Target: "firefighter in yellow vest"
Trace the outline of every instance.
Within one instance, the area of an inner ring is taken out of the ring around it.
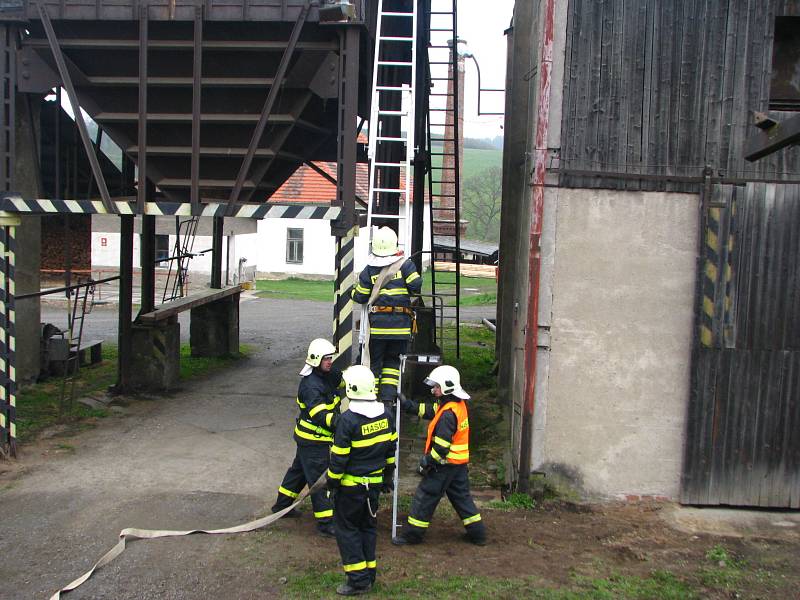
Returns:
[[[392,488],[397,438],[392,417],[382,403],[376,401],[373,373],[366,366],[354,365],[343,373],[349,405],[338,421],[330,457],[330,464],[327,474],[327,485],[334,498],[335,509],[334,513],[336,537],[347,581],[336,589],[337,594],[348,596],[364,594],[370,591],[375,580],[377,567],[376,554],[378,500],[380,492],[390,492]]]
[[[421,404],[401,397],[402,408],[407,412],[431,419],[428,429],[425,451],[419,462],[419,469],[423,477],[414,495],[408,520],[401,535],[392,539],[394,545],[416,544],[422,542],[438,503],[446,494],[465,527],[467,540],[477,545],[486,545],[485,527],[470,492],[468,472],[469,452],[469,422],[466,401],[470,396],[461,388],[459,371],[452,366],[442,365],[432,370],[425,383],[432,388],[432,393],[436,400],[432,403]]]
[[[271,512],[277,512],[292,504],[306,485],[312,486],[328,467],[330,446],[333,442],[333,435],[340,412],[339,388],[342,381],[342,372],[331,365],[337,349],[328,340],[319,338],[310,343],[305,364],[300,372],[301,379],[296,400],[299,410],[294,431],[294,438],[297,446],[296,455],[279,488],[276,501]],[[311,495],[311,497],[318,533],[325,537],[334,537],[333,522],[333,505],[324,489]],[[300,516],[296,508],[285,515],[290,518]]]

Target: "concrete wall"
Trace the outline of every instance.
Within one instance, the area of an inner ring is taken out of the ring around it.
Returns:
[[[678,497],[689,381],[696,246],[698,199],[696,195],[572,189],[550,190],[555,228],[555,249],[552,282],[551,345],[546,400],[537,402],[534,467],[565,475],[588,495],[610,497],[630,494]]]
[[[33,133],[39,130],[38,113],[30,114],[23,94],[17,97],[16,110],[16,160],[14,166],[15,190],[28,198],[40,198],[37,150]],[[28,382],[38,377],[40,368],[39,344],[40,334],[40,302],[37,298],[16,301],[16,373],[18,382]],[[15,273],[17,295],[39,292],[40,286],[41,229],[40,217],[23,217],[21,226],[17,227],[15,232],[17,243]]]

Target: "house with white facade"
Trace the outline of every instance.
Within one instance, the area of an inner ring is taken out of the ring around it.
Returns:
[[[334,238],[331,234],[329,221],[303,218],[250,220],[226,218],[224,222],[223,239],[223,280],[232,283],[238,281],[240,266],[248,278],[273,278],[298,277],[328,279],[334,276]],[[303,165],[271,196],[270,201],[280,205],[329,206],[336,199],[336,185],[308,165]],[[110,216],[96,215],[92,219],[91,248],[91,267],[96,276],[106,271],[117,271],[119,262],[119,219]],[[189,281],[206,283],[211,271],[212,218],[201,218],[191,250],[195,255],[189,263]],[[156,217],[156,248],[157,260],[174,256],[180,219],[173,217]],[[356,272],[366,265],[369,235],[363,230],[356,240],[354,261]],[[358,164],[357,169],[356,195],[364,200],[368,197],[368,170],[366,164]],[[430,250],[430,217],[426,206],[423,250]],[[337,163],[315,163],[316,167],[335,178]],[[134,269],[139,269],[138,235],[134,239]],[[166,271],[170,263],[163,261],[160,268]],[[423,263],[427,266],[430,254],[425,253]]]

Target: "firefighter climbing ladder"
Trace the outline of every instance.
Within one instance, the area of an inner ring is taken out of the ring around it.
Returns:
[[[460,356],[460,251],[460,119],[458,65],[457,36],[457,0],[432,0],[432,5],[428,54],[430,92],[428,101],[427,142],[431,158],[428,182],[431,216],[431,247],[433,251],[430,272],[432,293],[443,300],[440,305],[435,305],[437,312],[437,322],[443,324],[442,339],[436,339],[443,353],[454,351]],[[453,264],[456,272],[443,269],[441,262]],[[447,245],[436,244],[436,237],[449,241]],[[437,270],[437,260],[441,266]]]
[[[411,249],[411,165],[414,153],[414,85],[416,74],[417,0],[400,3],[392,0],[379,0],[377,19],[377,32],[373,71],[368,153],[369,163],[369,194],[367,210],[367,229],[372,236],[372,225],[393,225],[398,234],[400,248],[407,251]],[[363,351],[367,328],[367,305],[362,308],[359,341]],[[388,159],[402,153],[404,160]],[[390,11],[384,8],[388,2],[391,6]]]

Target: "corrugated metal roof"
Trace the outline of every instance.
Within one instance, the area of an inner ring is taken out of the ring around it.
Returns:
[[[461,251],[488,257],[496,254],[500,247],[496,244],[472,240],[460,239],[460,245]],[[455,249],[455,236],[434,236],[434,245],[441,248],[451,249]]]

